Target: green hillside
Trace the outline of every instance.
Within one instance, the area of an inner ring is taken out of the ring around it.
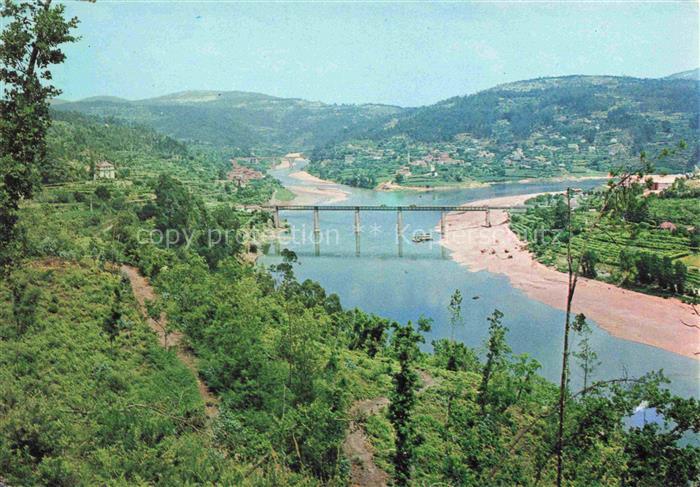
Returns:
[[[188,91],[145,100],[131,101],[109,97],[97,97],[75,102],[64,102],[53,105],[56,110],[73,111],[134,122],[152,127],[163,133],[178,139],[198,142],[219,147],[236,147],[250,149],[302,150],[340,138],[359,130],[364,130],[369,124],[400,112],[401,108],[383,105],[333,105],[291,98],[279,98],[263,94],[233,91]]]
[[[101,161],[108,161],[116,167],[116,181],[107,184],[124,186],[128,183],[132,198],[142,199],[152,193],[153,183],[159,175],[166,173],[173,175],[203,196],[209,204],[238,203],[261,203],[270,199],[275,191],[281,189],[280,183],[268,176],[251,182],[247,187],[239,188],[232,182],[226,180],[226,176],[231,167],[228,156],[231,152],[206,147],[189,145],[146,127],[115,120],[106,121],[100,118],[71,112],[54,111],[54,119],[47,138],[48,148],[48,159],[39,169],[42,182],[56,186],[56,192],[50,196],[58,202],[74,202],[76,193],[92,193],[99,182],[93,180],[94,166]]]
[[[218,481],[233,483],[240,482],[242,467],[222,456],[204,430],[206,420],[194,377],[174,355],[160,347],[138,312],[131,290],[117,273],[87,262],[79,263],[47,259],[30,262],[9,281],[0,281],[0,380],[3,392],[0,401],[0,482],[18,486],[61,485],[192,485]],[[30,307],[19,314],[12,295],[20,294]]]
[[[689,150],[665,159],[658,171],[683,172],[691,170],[697,163],[699,83],[688,79],[645,79],[598,76],[570,76],[557,78],[545,78],[506,84],[468,96],[457,97],[400,114],[390,123],[371,128],[361,137],[318,148],[313,152],[311,171],[320,176],[351,184],[374,183],[393,177],[403,165],[417,181],[428,178],[445,183],[473,179],[491,181],[527,178],[606,173],[610,168],[634,161],[641,151],[655,152],[684,140],[690,144]],[[411,184],[410,178],[399,178],[399,182]]]

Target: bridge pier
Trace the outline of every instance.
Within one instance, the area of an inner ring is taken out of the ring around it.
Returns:
[[[281,228],[280,221],[279,206],[275,206],[274,209],[273,218],[273,222],[274,228]]]
[[[314,236],[317,242],[318,242],[318,238],[320,233],[320,223],[319,208],[320,207],[316,206],[313,209],[313,223],[314,229],[313,227]]]
[[[485,212],[485,223],[486,227],[491,227],[490,214],[490,209],[487,208]]]
[[[399,257],[403,257],[403,230],[404,232],[403,226],[402,209],[398,207],[397,212],[397,233],[398,253]]]
[[[441,237],[445,238],[446,232],[446,219],[445,210],[441,211],[440,224],[440,229]]]
[[[355,234],[359,234],[361,231],[360,211],[360,207],[355,207],[354,226],[354,230]]]
[[[403,230],[402,209],[398,207],[397,212],[397,235],[399,238],[403,235]]]

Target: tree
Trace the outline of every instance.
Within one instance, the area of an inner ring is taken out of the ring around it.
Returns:
[[[114,288],[114,298],[109,315],[105,319],[103,323],[103,329],[112,342],[116,338],[120,330],[123,312],[122,309],[122,303],[123,299],[122,294],[122,287],[124,284],[124,280]]]
[[[594,250],[586,250],[581,257],[581,272],[584,277],[590,278],[594,278],[598,275],[595,267],[598,262],[598,257]]]
[[[575,317],[573,328],[581,337],[578,350],[572,354],[578,360],[583,373],[583,395],[587,390],[590,378],[595,370],[601,363],[598,359],[597,353],[591,348],[590,341],[591,329],[586,320],[585,315],[580,314]]]
[[[409,485],[411,478],[414,451],[417,441],[415,430],[412,420],[412,413],[416,398],[416,392],[418,385],[418,376],[414,369],[414,364],[420,353],[419,344],[424,343],[424,336],[420,333],[430,331],[430,321],[422,318],[418,321],[418,331],[416,331],[410,321],[404,326],[394,324],[393,344],[395,353],[399,363],[399,369],[393,376],[394,388],[391,393],[389,409],[389,418],[395,430],[395,453],[393,459],[395,471],[395,483],[399,486]]]
[[[166,233],[166,244],[180,245],[186,242],[193,234],[198,222],[206,220],[203,204],[200,199],[192,195],[182,183],[167,173],[161,173],[155,187],[156,201],[156,228]]]
[[[682,294],[685,292],[685,283],[687,275],[687,267],[682,261],[678,260],[674,264],[673,281],[673,285],[677,293]]]
[[[451,297],[450,302],[448,308],[450,314],[451,336],[451,340],[454,341],[454,336],[456,328],[463,325],[464,323],[461,313],[462,297],[460,290],[456,289]]]
[[[569,336],[571,325],[573,299],[581,270],[581,258],[576,259],[572,251],[571,238],[567,244],[567,288],[561,373],[559,387],[558,410],[558,419],[555,450],[557,461],[557,487],[561,487],[563,480],[563,455],[564,425],[566,413],[566,403],[568,390]],[[653,166],[643,152],[640,156],[640,165],[632,170],[612,171],[611,175],[597,219],[593,222],[591,230],[595,229],[606,216],[619,212],[627,207],[624,203],[629,197],[628,189],[630,185],[635,186],[634,179],[642,177],[653,170]],[[571,220],[572,207],[571,202],[571,189],[567,188],[566,195],[568,214],[568,229],[570,234],[572,229]],[[587,250],[588,241],[584,239],[582,253]],[[636,189],[633,191],[641,193],[641,190]],[[647,204],[644,198],[642,204]],[[669,154],[668,150],[662,154]]]
[[[700,248],[700,228],[696,227],[692,232],[690,235],[690,239],[689,246],[693,251],[697,252]]]
[[[567,206],[563,198],[558,197],[555,204],[553,212],[553,229],[563,229],[568,227],[569,220],[569,216]]]
[[[656,255],[645,252],[641,252],[635,262],[637,271],[637,281],[642,284],[651,284],[655,281],[658,274],[659,264],[659,260]]]
[[[455,329],[465,324],[461,313],[462,297],[461,292],[457,288],[451,297],[451,298],[448,308],[450,315],[450,326],[451,330],[450,345],[451,350],[450,357],[447,368],[450,370],[457,370],[456,362],[455,338]]]
[[[12,309],[17,329],[19,335],[23,334],[27,329],[35,323],[37,307],[38,302],[41,295],[39,288],[34,286],[24,279],[10,279],[10,285],[12,296]]]
[[[611,208],[612,212],[616,213],[624,220],[630,222],[638,223],[647,219],[649,215],[648,201],[644,194],[645,186],[637,182],[629,176],[624,183],[616,186],[613,195],[613,204]]]
[[[624,282],[629,282],[631,278],[630,276],[634,271],[636,266],[635,261],[636,257],[634,253],[625,249],[621,249],[619,256],[619,267],[620,271],[624,274],[623,278]]]
[[[16,238],[19,202],[32,196],[39,183],[39,169],[46,159],[46,134],[50,124],[49,101],[61,92],[50,83],[52,74],[49,68],[64,61],[66,56],[60,48],[62,44],[77,40],[70,32],[79,24],[77,18],[64,19],[65,5],[52,5],[50,0],[35,0],[18,3],[7,1],[0,8],[0,14],[5,25],[0,36],[0,84],[2,91],[0,102],[0,178],[0,250],[0,265],[6,266],[12,263],[9,246]]]
[[[659,286],[663,289],[669,289],[673,290],[674,286],[674,268],[672,260],[669,256],[664,256],[660,262],[657,278]]]
[[[105,201],[109,200],[111,197],[111,193],[110,189],[106,186],[98,186],[95,190],[95,196],[97,196],[100,200]]]
[[[345,324],[349,338],[348,348],[352,350],[360,349],[365,351],[371,358],[384,348],[386,340],[386,332],[391,324],[389,320],[365,313],[356,308],[348,311],[340,318]]]
[[[482,417],[486,414],[486,407],[489,403],[491,399],[491,392],[489,388],[490,382],[495,372],[502,367],[505,361],[506,355],[510,353],[510,349],[505,340],[507,329],[501,322],[503,316],[502,312],[496,309],[491,316],[487,318],[489,322],[489,337],[487,343],[487,353],[486,362],[483,369],[481,381],[478,390],[478,396],[477,401],[479,405]]]

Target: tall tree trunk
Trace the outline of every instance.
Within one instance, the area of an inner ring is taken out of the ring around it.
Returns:
[[[561,487],[563,478],[563,434],[565,417],[566,395],[567,391],[568,375],[569,337],[571,319],[571,309],[576,283],[577,274],[574,270],[571,248],[572,226],[571,190],[567,187],[567,196],[568,218],[567,226],[568,232],[567,252],[568,274],[568,284],[563,348],[561,376],[560,383],[557,440],[556,446],[557,462],[557,487]]]

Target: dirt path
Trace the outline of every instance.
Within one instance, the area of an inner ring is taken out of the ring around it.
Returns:
[[[167,332],[167,318],[164,313],[158,322],[148,316],[146,309],[146,302],[155,298],[156,294],[147,279],[139,273],[138,269],[127,265],[121,265],[121,271],[129,280],[135,297],[138,303],[139,307],[149,326],[156,333],[160,345],[166,348],[175,347],[177,356],[187,367],[195,377],[200,395],[205,404],[205,411],[208,418],[216,417],[218,413],[218,401],[199,377],[196,365],[196,360],[192,353],[185,349],[182,343],[183,333],[176,331]]]
[[[387,485],[389,480],[388,474],[379,468],[374,461],[374,452],[366,433],[361,423],[362,419],[378,413],[381,410],[389,405],[388,397],[381,396],[376,398],[356,401],[351,407],[349,412],[351,418],[348,433],[343,444],[343,451],[351,464],[351,476],[350,485],[354,487],[382,487]],[[417,393],[421,393],[427,389],[436,385],[438,381],[424,371],[418,371],[422,385]]]

